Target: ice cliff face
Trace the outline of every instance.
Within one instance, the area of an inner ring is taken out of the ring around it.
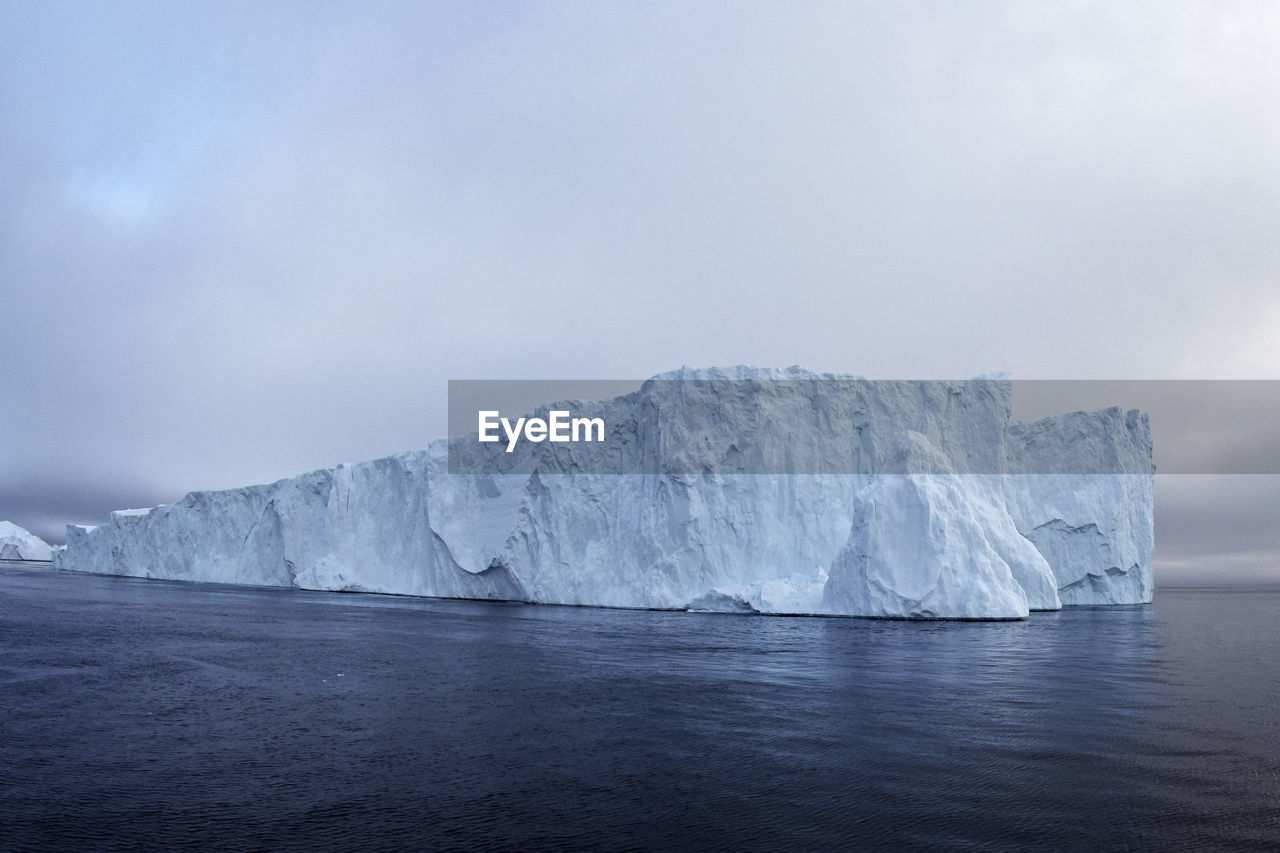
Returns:
[[[36,560],[47,561],[52,559],[52,548],[38,537],[23,528],[8,521],[0,521],[0,559],[13,560]]]
[[[857,494],[848,541],[836,558],[824,594],[824,611],[888,617],[1021,618],[1031,609],[1048,610],[1061,607],[1053,572],[1043,555],[1019,531],[1002,496],[1000,475],[955,474],[946,458],[919,433],[908,432],[898,453],[905,473],[880,475]]]
[[[1002,478],[1006,505],[1019,530],[1048,561],[1064,604],[1121,604],[1151,601],[1153,592],[1151,560],[1154,549],[1152,439],[1146,414],[1113,408],[1095,412],[1078,412],[1008,427],[1009,470],[1025,472]],[[1117,472],[1103,475],[1079,475],[1070,472],[1081,467]]]
[[[71,527],[56,566],[79,571],[307,588],[593,605],[930,618],[1017,618],[1065,604],[1137,603],[1151,600],[1152,506],[1151,443],[1145,416],[1116,409],[1068,415],[1027,424],[1010,423],[1010,382],[848,384],[805,371],[733,370],[665,373],[632,395],[578,407],[610,425],[604,444],[523,446],[508,455],[500,446],[438,441],[425,450],[242,489],[193,493],[177,504],[116,514],[94,529]],[[472,473],[449,473],[451,461]]]
[[[454,496],[461,503],[502,505],[475,482],[444,485],[444,446],[438,442],[430,450],[313,472],[268,485],[190,494],[177,504],[113,513],[108,523],[92,528],[68,525],[66,549],[58,554],[56,567],[80,571],[148,577],[327,590],[365,591],[468,598],[521,598],[522,588],[504,571],[469,562],[466,570],[456,561],[438,531],[450,529],[450,523],[433,524],[433,503]],[[458,543],[483,549],[483,525],[477,520],[467,531],[476,537]],[[450,532],[456,542],[465,538]]]

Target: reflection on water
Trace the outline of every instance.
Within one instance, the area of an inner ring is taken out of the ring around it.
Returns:
[[[0,569],[0,766],[4,767],[0,847],[198,844],[214,836],[227,849],[351,847],[786,849],[802,847],[926,845],[1023,848],[1048,844],[1169,849],[1275,842],[1280,746],[1276,719],[1278,592],[1162,592],[1153,607],[1071,609],[1012,623],[928,623],[644,612],[440,601],[232,588]]]

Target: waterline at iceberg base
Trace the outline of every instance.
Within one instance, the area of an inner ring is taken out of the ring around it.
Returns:
[[[1152,600],[1153,478],[1151,435],[1146,415],[1117,408],[1055,416],[1027,424],[1011,421],[1012,382],[1000,379],[953,382],[868,382],[806,371],[737,368],[662,373],[634,393],[587,405],[610,426],[605,442],[595,447],[524,445],[515,454],[460,438],[436,441],[423,450],[239,489],[192,493],[176,504],[114,513],[108,523],[92,528],[71,525],[54,566],[75,571],[195,581],[596,606],[941,619],[1014,619],[1065,605],[1142,604]]]

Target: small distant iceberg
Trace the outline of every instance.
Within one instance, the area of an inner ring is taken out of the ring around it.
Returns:
[[[8,521],[0,521],[0,560],[47,561],[53,560],[53,549],[49,544],[20,526]]]

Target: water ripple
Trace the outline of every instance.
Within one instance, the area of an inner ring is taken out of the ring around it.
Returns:
[[[714,850],[1103,847],[1109,849],[1273,849],[1280,841],[1280,730],[1274,710],[1280,691],[1280,663],[1254,646],[1274,642],[1280,593],[1165,591],[1152,608],[1068,609],[1016,623],[892,623],[837,619],[779,619],[482,604],[129,581],[0,569],[0,849],[441,850],[687,849]]]

